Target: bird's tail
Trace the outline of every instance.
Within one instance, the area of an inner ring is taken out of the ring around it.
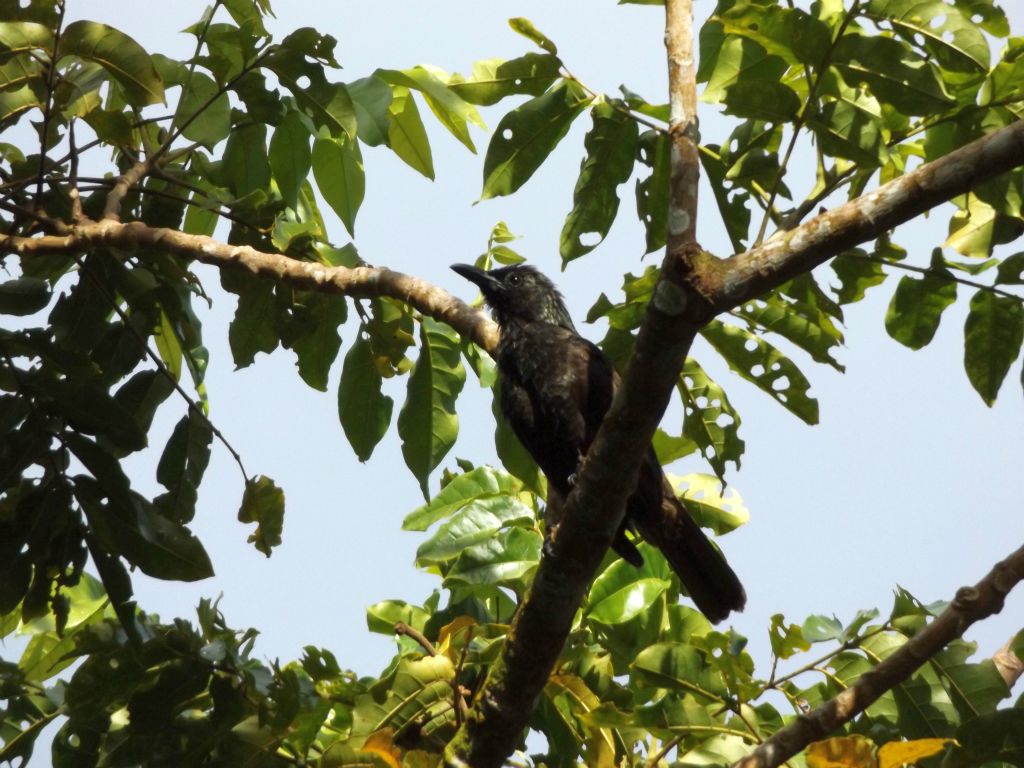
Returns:
[[[649,541],[660,549],[680,579],[698,608],[713,623],[718,623],[727,617],[731,611],[741,611],[745,606],[746,596],[740,580],[720,552],[711,542],[676,497],[666,482],[667,491],[662,499],[662,518],[657,526],[642,526],[640,533]]]

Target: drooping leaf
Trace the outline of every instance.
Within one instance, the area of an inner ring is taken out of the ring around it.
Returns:
[[[430,144],[417,107],[409,89],[402,86],[394,86],[392,99],[389,108],[390,122],[388,128],[388,145],[405,163],[429,179],[434,180],[434,171]]]
[[[809,424],[816,424],[818,419],[818,405],[816,399],[808,395],[810,385],[806,378],[793,362],[765,340],[743,329],[712,320],[701,332],[704,338],[724,357],[730,368],[771,396],[791,412]]]
[[[493,496],[473,500],[440,525],[433,535],[417,548],[416,565],[424,566],[454,559],[465,549],[490,539],[502,529],[514,525],[522,526],[532,524],[534,520],[533,511],[514,496]]]
[[[936,276],[927,275],[920,279],[905,276],[901,278],[888,309],[885,320],[886,329],[891,337],[912,349],[919,349],[930,343],[938,327],[943,311],[956,300],[956,282]]]
[[[682,436],[696,444],[719,478],[724,479],[728,462],[734,462],[738,469],[745,449],[745,443],[739,436],[740,416],[732,406],[723,388],[715,382],[693,358],[686,358],[677,387],[685,410]]]
[[[542,95],[534,98],[505,115],[494,132],[485,157],[482,199],[508,195],[519,189],[534,173],[566,134],[573,121],[589,103],[590,98],[576,82],[564,81]]]
[[[111,26],[93,21],[81,20],[69,23],[61,34],[57,59],[67,56],[74,56],[97,63],[104,67],[121,87],[129,103],[139,107],[164,101],[163,83],[148,53],[132,38]]]
[[[157,469],[157,479],[168,491],[154,499],[154,505],[159,512],[169,519],[184,523],[189,522],[194,516],[199,486],[209,462],[213,433],[210,423],[205,417],[191,409],[176,425],[160,459]]]
[[[200,72],[192,72],[183,84],[181,96],[175,114],[175,125],[181,128],[183,136],[210,148],[229,135],[231,128],[231,118],[229,98],[210,77]]]
[[[355,141],[348,139],[318,138],[314,141],[312,153],[312,166],[317,185],[327,202],[343,222],[350,235],[354,235],[355,218],[362,203],[365,193],[365,176],[361,154]]]
[[[248,537],[247,542],[252,544],[269,558],[274,547],[281,544],[284,512],[284,493],[271,479],[261,475],[247,482],[237,517],[241,523],[257,523],[256,530]]]
[[[363,463],[370,458],[374,449],[386,432],[391,421],[394,400],[381,392],[382,379],[374,363],[372,350],[369,341],[360,333],[345,358],[338,393],[338,404],[339,416],[343,429],[359,460]]]
[[[266,126],[258,123],[252,123],[234,129],[229,137],[224,151],[223,162],[228,187],[236,198],[243,198],[252,192],[268,189],[271,178],[271,168],[268,158],[266,142]]]
[[[268,158],[271,170],[284,200],[293,209],[298,208],[299,192],[303,182],[308,176],[311,166],[310,134],[300,115],[294,111],[288,111],[275,130],[271,139]]]
[[[23,316],[32,314],[46,307],[50,301],[51,295],[49,282],[40,278],[22,277],[0,283],[0,313],[11,315]]]
[[[398,417],[398,429],[402,442],[402,451],[407,465],[419,482],[425,498],[429,498],[427,484],[430,474],[452,447],[458,432],[458,418],[455,412],[455,402],[464,384],[466,375],[461,359],[457,336],[450,328],[428,317],[423,317],[420,328],[420,353],[409,379],[407,399]]]
[[[628,179],[632,172],[638,135],[637,124],[625,114],[605,102],[592,109],[593,126],[586,136],[584,144],[587,156],[581,167],[573,197],[573,207],[564,224],[560,240],[560,253],[564,264],[593,250],[606,236],[617,213],[619,204],[617,188]]]
[[[669,176],[671,170],[670,157],[671,143],[666,135],[660,132],[648,131],[641,135],[639,142],[639,160],[652,169],[649,176],[637,180],[636,187],[637,212],[646,229],[646,253],[651,253],[665,246],[667,234]]]
[[[965,325],[964,365],[971,383],[987,405],[992,406],[1009,368],[1018,357],[1024,337],[1024,307],[1020,300],[1004,296],[998,296],[987,290],[978,290],[971,299],[970,310]]]
[[[448,83],[448,76],[439,70],[418,66],[413,68],[400,71],[394,70],[377,70],[374,74],[388,82],[393,86],[400,86],[421,92],[430,109],[451,134],[472,152],[477,151],[469,133],[469,122],[483,128],[484,124],[474,106],[462,99]]]
[[[392,89],[386,81],[379,77],[373,75],[350,83],[347,87],[357,116],[358,138],[369,146],[379,146],[387,141],[390,119],[389,115],[392,98]]]

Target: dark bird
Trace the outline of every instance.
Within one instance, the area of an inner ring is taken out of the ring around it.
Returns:
[[[547,477],[549,485],[563,500],[569,495],[581,458],[586,454],[621,382],[608,357],[595,345],[578,334],[558,290],[548,278],[531,266],[518,265],[486,271],[459,263],[451,268],[479,287],[501,331],[496,353],[500,377],[502,410],[506,420]],[[628,502],[623,524],[611,547],[635,567],[643,564],[642,556],[626,532],[631,529],[660,549],[700,610],[714,623],[745,606],[746,597],[739,579],[675,495],[652,449],[648,449],[640,470],[637,487]]]

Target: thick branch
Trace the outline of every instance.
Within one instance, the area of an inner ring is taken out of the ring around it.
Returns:
[[[111,247],[128,251],[162,250],[186,259],[193,259],[221,268],[238,267],[259,276],[270,277],[302,289],[339,293],[355,297],[387,296],[404,301],[419,311],[451,326],[463,336],[490,351],[497,343],[497,327],[489,318],[441,289],[423,280],[384,268],[368,267],[327,267],[319,263],[300,261],[280,254],[261,252],[249,246],[230,245],[206,236],[188,234],[172,229],[151,227],[139,222],[122,223],[109,219],[77,225],[70,234],[64,236],[16,237],[0,235],[0,253],[17,253],[25,257],[48,254],[78,254],[97,247]]]
[[[973,142],[941,158],[902,176],[857,199],[822,214],[794,229],[776,234],[762,246],[734,256],[722,262],[706,262],[700,266],[697,281],[701,293],[710,299],[718,311],[730,309],[763,294],[795,276],[807,272],[849,248],[877,237],[899,225],[1024,163],[1024,122],[1017,122]]]
[[[1006,594],[1024,578],[1024,546],[996,565],[976,586],[961,588],[948,608],[897,651],[885,659],[834,698],[805,715],[801,716],[760,745],[751,755],[735,763],[734,768],[773,768],[799,753],[811,742],[822,739],[863,711],[880,696],[908,678],[919,667],[973,624],[1001,611]]]
[[[697,202],[700,163],[697,139],[697,96],[693,28],[693,11],[692,0],[667,0],[665,41],[667,52],[670,96],[670,137],[672,148],[667,247],[670,255],[696,242]]]

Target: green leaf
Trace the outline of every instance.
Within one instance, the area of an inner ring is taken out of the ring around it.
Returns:
[[[407,465],[419,482],[425,498],[429,498],[427,488],[429,476],[454,444],[458,431],[458,418],[455,412],[455,402],[465,382],[466,375],[461,359],[457,336],[451,328],[428,317],[422,317],[420,329],[420,353],[409,379],[406,401],[398,417],[398,429],[402,442],[402,451]]]
[[[1010,690],[991,659],[985,659],[973,664],[968,658],[977,650],[975,644],[957,639],[930,659],[929,663],[943,682],[964,722],[981,715],[995,711],[998,703],[1010,695]]]
[[[826,313],[801,301],[788,300],[778,293],[770,293],[737,308],[736,313],[757,326],[782,336],[808,353],[815,361],[828,364],[841,372],[845,368],[831,356],[831,351],[843,343],[843,335]]]
[[[157,480],[169,491],[154,499],[154,505],[164,517],[180,522],[189,522],[194,516],[199,486],[209,462],[213,435],[212,427],[207,419],[190,408],[188,412],[176,425],[160,459],[157,469]]]
[[[557,48],[553,42],[537,28],[530,20],[523,17],[517,17],[509,19],[509,26],[517,33],[531,40],[544,50],[553,55],[557,55]]]
[[[926,2],[919,0],[871,0],[863,11],[865,16],[890,23],[898,33],[924,47],[943,70],[979,75],[988,70],[990,62],[990,51],[985,36],[977,24],[959,8],[937,0]],[[952,73],[943,72],[947,77]]]
[[[741,80],[725,89],[723,100],[725,114],[774,123],[792,122],[797,117],[803,102],[796,92],[788,86],[776,80]]]
[[[754,384],[808,424],[816,424],[818,420],[818,404],[816,399],[807,395],[811,385],[796,365],[776,348],[760,337],[743,329],[713,320],[701,331],[701,335],[720,353],[732,369],[742,377]]]
[[[6,59],[14,54],[40,49],[45,50],[51,50],[53,46],[53,32],[49,26],[33,21],[5,21],[0,23],[0,55]]]
[[[82,432],[109,439],[120,451],[131,452],[143,449],[147,444],[146,434],[141,430],[132,415],[96,383],[76,379],[67,378],[56,381],[45,381],[41,387],[51,407],[73,427]]]
[[[953,104],[937,76],[933,65],[910,49],[904,42],[891,38],[848,34],[841,37],[832,52],[832,64],[850,86],[865,84],[878,100],[908,115],[929,115],[943,112]]]
[[[151,58],[142,46],[126,34],[110,26],[93,21],[80,20],[71,23],[62,31],[57,54],[58,60],[66,56],[76,56],[85,60],[96,62],[105,68],[121,87],[128,102],[134,106],[142,106],[164,102],[164,87]]]
[[[454,559],[465,549],[490,539],[502,529],[511,526],[530,526],[535,520],[533,511],[513,496],[493,496],[473,500],[440,525],[435,533],[418,547],[416,554],[416,564],[420,567],[429,566]]]
[[[409,89],[403,86],[394,86],[391,101],[388,108],[390,117],[388,128],[388,144],[398,157],[412,168],[431,180],[435,179],[430,144],[415,101]]]
[[[296,353],[300,376],[307,385],[319,391],[327,391],[329,373],[341,347],[341,340],[338,328],[347,318],[347,302],[344,296],[309,291],[296,293],[286,326],[282,331],[282,342]]]
[[[255,544],[255,548],[269,557],[274,547],[281,544],[285,506],[284,492],[269,478],[261,475],[247,482],[237,517],[241,523],[257,523],[257,529],[248,537],[247,542]]]
[[[646,247],[645,254],[653,252],[665,246],[667,233],[669,176],[671,171],[670,159],[671,143],[666,134],[651,130],[641,135],[639,142],[639,161],[653,169],[647,178],[637,179],[636,188],[637,212],[646,229]]]
[[[690,440],[697,445],[720,479],[724,479],[728,461],[734,462],[738,469],[746,445],[739,436],[740,416],[733,407],[722,387],[710,377],[693,358],[687,358],[681,371],[677,388],[684,406],[685,414],[682,436]]]
[[[513,60],[491,59],[475,62],[471,79],[463,80],[453,77],[449,84],[450,88],[465,101],[478,105],[489,106],[511,95],[518,94],[541,95],[560,75],[561,63],[554,55],[529,53]]]
[[[718,694],[724,692],[721,678],[716,675],[698,650],[690,645],[674,642],[656,643],[641,652],[631,666],[633,674],[641,680],[655,687],[668,688],[694,694],[705,700],[714,699]]]
[[[781,58],[790,64],[802,63],[818,68],[827,55],[832,41],[830,31],[826,24],[801,9],[776,7],[744,2],[736,4],[728,10],[712,17],[712,21],[720,23],[727,35],[743,37],[758,44],[771,54]]]
[[[229,343],[235,364],[239,369],[251,365],[258,352],[270,353],[278,346],[279,339],[274,320],[277,314],[277,304],[274,295],[274,287],[271,281],[261,279],[242,269],[224,269],[220,271],[222,287],[239,296],[238,306],[229,328]]]
[[[0,313],[11,315],[23,316],[30,315],[46,307],[52,297],[49,282],[40,278],[22,277],[0,283]]]
[[[524,593],[539,562],[543,536],[535,530],[514,527],[503,530],[497,535],[484,542],[463,550],[446,575],[444,585],[449,588],[462,587],[490,596],[497,587],[509,588],[521,597]]]
[[[386,600],[370,606],[366,609],[367,626],[369,631],[390,636],[394,636],[394,628],[396,624],[401,622],[418,630],[423,631],[430,616],[427,612],[420,608],[399,600]]]
[[[1018,357],[1024,337],[1024,308],[1020,300],[1003,296],[998,296],[986,290],[978,290],[971,299],[970,310],[965,325],[964,365],[971,383],[987,405],[992,406],[1009,368]]]
[[[1021,765],[1024,761],[1024,708],[1017,707],[990,713],[963,723],[955,733],[959,746],[953,753],[948,763],[953,768],[965,768],[982,765],[1004,764]]]
[[[834,640],[843,637],[843,626],[836,618],[819,615],[813,615],[806,619],[802,628],[804,638],[813,643]]]
[[[174,125],[184,126],[182,132],[185,137],[209,148],[228,136],[231,131],[231,112],[229,98],[210,77],[200,72],[192,72],[187,81],[183,84],[181,96],[175,114]]]
[[[956,283],[944,277],[927,275],[920,279],[905,276],[901,278],[887,311],[885,320],[886,330],[892,338],[912,349],[919,349],[931,342],[938,328],[942,312],[956,300]]]
[[[231,132],[224,151],[223,164],[227,185],[235,197],[240,199],[254,191],[268,189],[271,177],[271,168],[268,160],[266,142],[266,125],[253,123],[248,125],[237,127]]]
[[[750,514],[736,488],[731,488],[727,496],[723,495],[720,479],[714,476],[700,473],[685,475],[673,484],[686,509],[699,525],[713,530],[717,536],[723,535],[749,522]]]
[[[648,611],[655,602],[670,586],[670,581],[657,578],[641,578],[623,585],[620,589],[598,597],[592,596],[588,602],[586,618],[605,624],[620,624]]]
[[[378,70],[373,74],[384,79],[392,85],[420,91],[434,114],[446,129],[472,152],[477,151],[469,134],[468,124],[471,122],[483,128],[484,124],[477,111],[473,106],[458,96],[445,80],[446,75],[439,70],[418,66],[407,70]]]
[[[484,179],[481,200],[511,194],[520,188],[533,174],[566,134],[573,121],[591,101],[586,92],[575,82],[563,81],[545,94],[534,98],[506,114],[499,124],[489,144],[484,163]]]
[[[786,625],[783,614],[774,614],[771,619],[771,626],[769,630],[769,637],[773,655],[780,659],[787,659],[800,652],[809,651],[812,645],[805,639],[801,626],[794,624]]]
[[[1019,285],[1024,284],[1024,252],[1020,252],[1007,257],[998,265],[996,283],[1006,285]]]
[[[838,303],[844,305],[858,302],[864,298],[868,290],[884,282],[887,277],[881,263],[860,257],[861,252],[857,250],[835,256],[830,265],[840,282],[838,287],[832,287]]]
[[[344,224],[350,235],[354,235],[354,225],[356,216],[365,194],[365,175],[360,151],[355,140],[336,138],[318,138],[314,141],[312,153],[312,165],[315,179],[322,195]]]
[[[573,208],[566,220],[561,233],[560,249],[563,265],[593,250],[606,236],[618,211],[619,203],[617,188],[628,179],[632,172],[638,137],[637,124],[628,115],[606,103],[600,103],[592,111],[593,126],[585,138],[584,144],[587,155],[581,167],[573,197]]]
[[[374,363],[372,348],[367,338],[361,332],[345,357],[338,392],[338,405],[339,417],[346,436],[360,461],[366,462],[386,432],[391,421],[394,403],[392,399],[381,392],[382,378]]]
[[[402,524],[402,530],[423,531],[435,522],[448,517],[473,500],[497,496],[511,496],[520,493],[523,488],[522,483],[510,474],[490,466],[480,466],[451,480],[437,495],[426,504],[414,510],[406,516]]]
[[[310,134],[300,114],[295,111],[288,111],[275,130],[270,142],[269,155],[269,164],[283,199],[293,209],[297,209],[299,204],[299,195],[302,184],[308,176],[311,166]]]
[[[387,141],[390,128],[390,107],[393,96],[391,87],[386,81],[379,77],[372,75],[348,84],[348,91],[352,99],[357,119],[357,134],[359,139],[369,146],[379,146]]]

